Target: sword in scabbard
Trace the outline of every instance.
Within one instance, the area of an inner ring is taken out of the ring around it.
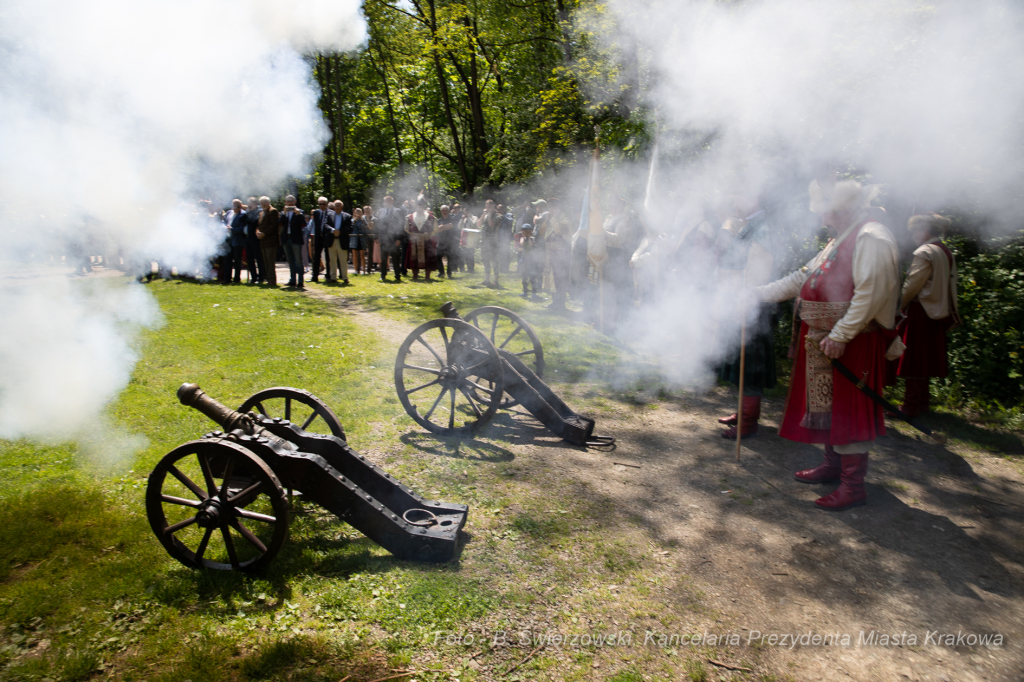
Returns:
[[[946,443],[946,438],[943,434],[934,432],[911,417],[881,396],[866,384],[863,379],[858,379],[855,374],[838,359],[830,359],[832,366],[866,396],[891,414],[925,434],[936,443],[942,445]]]

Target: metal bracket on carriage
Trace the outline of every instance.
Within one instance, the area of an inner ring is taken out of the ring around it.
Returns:
[[[445,562],[454,556],[459,530],[466,524],[468,506],[425,500],[348,446],[340,422],[328,406],[307,391],[283,387],[269,388],[250,397],[237,411],[225,407],[192,384],[185,384],[177,392],[182,403],[196,408],[229,432],[209,432],[200,440],[183,444],[164,457],[149,476],[146,499],[147,514],[154,533],[172,556],[188,567],[226,570],[257,571],[265,567],[286,541],[290,506],[284,489],[299,491],[305,499],[328,510],[401,559]]]
[[[497,410],[520,404],[555,434],[576,445],[606,447],[614,444],[615,438],[593,435],[594,420],[574,412],[542,379],[544,368],[543,350],[540,341],[528,323],[514,312],[495,306],[484,306],[461,316],[452,302],[447,302],[440,307],[444,317],[425,323],[412,332],[399,349],[395,370],[396,389],[406,412],[421,426],[441,435],[469,435],[490,421]],[[425,403],[417,404],[421,397],[427,398]]]

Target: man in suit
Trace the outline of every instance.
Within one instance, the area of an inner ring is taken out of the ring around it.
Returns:
[[[272,286],[277,287],[276,272],[277,251],[280,245],[280,212],[272,206],[268,197],[262,196],[259,201],[262,211],[258,222],[256,235],[260,242],[264,262],[266,282]]]
[[[328,232],[330,242],[328,246],[327,280],[337,282],[340,274],[341,279],[347,284],[349,283],[348,272],[348,248],[352,225],[352,218],[350,214],[344,211],[344,203],[338,199],[334,204],[331,220],[328,224],[330,228]],[[339,273],[335,275],[334,268],[338,269]]]
[[[232,208],[226,219],[230,234],[231,257],[230,264],[234,271],[233,283],[241,283],[242,256],[245,244],[245,231],[248,224],[248,219],[240,199],[233,199]],[[225,283],[229,280],[225,279]]]
[[[261,212],[256,197],[249,197],[247,208],[244,214],[246,218],[245,239],[245,245],[250,284],[258,284],[266,280],[266,272],[260,240],[255,233],[258,229]]]
[[[400,282],[403,264],[401,260],[401,237],[404,233],[404,226],[405,216],[399,208],[395,207],[394,200],[390,195],[383,198],[384,206],[376,212],[377,222],[377,229],[379,237],[381,252],[381,280],[385,281],[389,266],[389,257],[394,269],[396,282]]]
[[[288,286],[304,290],[304,275],[302,257],[302,252],[305,242],[305,234],[306,220],[296,205],[296,199],[292,194],[285,197],[284,211],[280,213],[279,220],[281,240],[289,266],[290,272]]]
[[[321,257],[327,257],[325,279],[329,278],[330,268],[330,258],[328,238],[334,236],[331,234],[335,213],[330,207],[327,197],[319,197],[318,202],[318,208],[312,212],[312,243],[313,247],[312,254],[312,282],[319,282],[319,277]]]

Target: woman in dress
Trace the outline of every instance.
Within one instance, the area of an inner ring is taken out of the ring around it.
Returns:
[[[352,229],[349,240],[349,249],[352,253],[353,265],[355,274],[368,274],[365,261],[365,249],[364,242],[365,236],[368,232],[363,209],[356,207],[353,212],[352,221]]]

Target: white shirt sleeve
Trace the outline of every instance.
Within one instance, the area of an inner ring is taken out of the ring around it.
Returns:
[[[806,266],[797,270],[785,277],[770,283],[754,288],[762,300],[769,302],[781,302],[797,297],[803,285],[815,267],[820,255],[818,254],[808,262]]]
[[[882,326],[891,329],[895,323],[896,304],[899,291],[899,265],[897,248],[894,240],[885,227],[878,223],[869,223],[858,233],[855,245],[852,266],[854,285],[854,292],[850,307],[844,316],[833,328],[828,337],[834,341],[848,344],[874,319]]]

